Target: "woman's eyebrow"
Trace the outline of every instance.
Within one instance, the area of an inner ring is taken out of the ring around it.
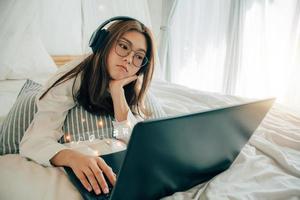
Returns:
[[[133,43],[129,40],[123,37],[119,38],[123,40],[124,40],[130,44],[132,47],[133,45]],[[136,51],[144,51],[146,54],[146,50],[145,50],[141,48]]]

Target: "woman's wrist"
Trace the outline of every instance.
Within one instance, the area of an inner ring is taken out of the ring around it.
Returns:
[[[66,166],[70,167],[71,166],[72,156],[74,156],[74,153],[77,153],[70,149],[64,149],[60,151],[54,156],[50,159],[50,163],[55,166],[58,167],[62,166]]]
[[[112,101],[113,99],[114,113],[115,119],[120,122],[121,121],[123,121],[127,119],[127,115],[129,110],[129,107],[126,100],[124,90],[122,87],[121,89],[117,90],[115,90],[111,91]]]
[[[124,96],[124,91],[123,87],[119,87],[121,88],[110,88],[110,93],[112,98],[114,99],[115,98],[120,98],[123,94]]]

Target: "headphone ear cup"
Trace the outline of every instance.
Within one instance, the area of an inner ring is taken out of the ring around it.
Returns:
[[[92,48],[93,53],[96,53],[98,49],[100,49],[103,45],[104,47],[104,43],[107,36],[109,32],[107,30],[103,29],[103,30],[98,31],[93,39],[90,43],[90,47]]]

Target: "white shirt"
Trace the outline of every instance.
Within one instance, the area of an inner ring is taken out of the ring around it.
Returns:
[[[73,62],[58,69],[55,75],[48,80],[39,94],[36,98],[37,110],[33,120],[26,131],[20,143],[20,155],[26,157],[36,162],[45,166],[52,166],[49,160],[61,150],[70,148],[69,146],[56,142],[65,134],[62,130],[63,125],[68,112],[71,109],[75,106],[72,93],[72,88],[75,78],[73,78],[59,85],[54,87],[39,101],[39,98],[58,78],[79,64],[83,60],[81,59]],[[142,120],[142,118],[134,116],[130,110],[128,111],[127,120],[121,122],[113,121],[114,131],[118,133],[115,137],[127,143],[128,143],[133,127],[137,122]],[[80,87],[80,75],[76,80],[74,87],[75,93]]]

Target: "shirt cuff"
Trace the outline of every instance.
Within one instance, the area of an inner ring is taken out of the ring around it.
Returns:
[[[47,144],[48,141],[44,142],[46,143],[42,143],[37,146],[35,148],[28,143],[24,146],[23,147],[20,151],[21,156],[28,157],[29,159],[34,161],[44,166],[48,167],[53,166],[50,162],[50,159],[54,157],[56,154],[62,150],[66,149],[70,149],[62,144],[56,143],[49,143]],[[44,148],[38,146],[40,145],[44,145]]]
[[[131,111],[129,109],[127,116],[127,120],[122,121],[120,122],[116,121],[112,121],[114,129],[113,132],[113,136],[118,139],[121,140],[127,144],[128,144],[131,134],[132,130],[136,123],[137,123],[143,119],[135,117]]]

